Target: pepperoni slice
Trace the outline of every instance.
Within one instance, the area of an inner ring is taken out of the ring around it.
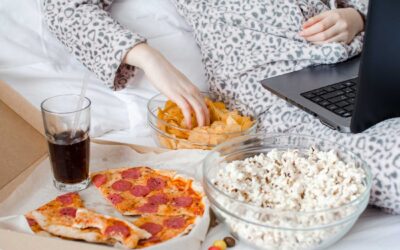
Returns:
[[[164,188],[166,184],[164,179],[159,178],[149,178],[147,181],[147,185],[151,191],[156,190],[160,190]]]
[[[148,198],[148,201],[149,203],[157,205],[166,204],[169,200],[167,195],[163,193],[159,193],[161,194],[157,194],[152,196]]]
[[[124,238],[128,237],[130,234],[130,232],[129,227],[122,223],[116,223],[116,224],[109,226],[105,229],[105,234],[111,236],[121,235]]]
[[[146,223],[140,226],[141,229],[143,229],[148,232],[153,236],[160,232],[160,230],[161,232],[163,227],[162,225],[150,222],[149,222],[147,223]]]
[[[177,197],[173,199],[173,205],[179,207],[189,207],[191,206],[193,202],[193,198],[189,196],[185,196],[181,197]]]
[[[97,187],[99,187],[106,183],[107,179],[107,176],[103,174],[99,174],[95,175],[92,179],[93,184]]]
[[[167,219],[163,221],[164,226],[174,229],[179,229],[184,227],[186,223],[185,219],[182,217],[174,217]]]
[[[73,196],[76,194],[74,193],[68,193],[57,197],[56,200],[60,201],[64,206],[69,205],[73,203]]]
[[[122,172],[121,175],[123,179],[139,179],[137,178],[141,177],[141,173],[140,168],[132,168],[128,169]]]
[[[118,191],[126,191],[130,189],[131,189],[132,185],[130,182],[123,180],[119,180],[115,182],[110,186],[115,190]]]
[[[37,221],[31,218],[26,218],[29,225],[31,227],[38,225],[38,223],[36,222]]]
[[[133,196],[140,197],[145,197],[149,192],[150,194],[150,190],[149,187],[142,185],[134,185],[130,191],[130,192]]]
[[[65,208],[61,208],[60,211],[59,211],[62,216],[66,216],[70,217],[75,218],[77,210],[75,209],[77,208],[69,207],[63,207]]]
[[[156,213],[158,210],[158,206],[157,204],[147,203],[143,205],[137,209],[139,212],[146,213]]]
[[[111,194],[106,197],[111,201],[111,203],[115,205],[122,202],[124,200],[122,196],[118,194]]]

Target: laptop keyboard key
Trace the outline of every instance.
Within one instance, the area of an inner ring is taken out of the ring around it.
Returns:
[[[347,97],[353,98],[357,95],[353,92],[349,93],[346,94]]]
[[[336,90],[332,87],[328,86],[329,87],[325,87],[324,90],[328,92],[332,92]]]
[[[343,85],[339,83],[340,84],[336,84],[332,86],[334,89],[339,90],[345,87],[344,85],[343,87]]]
[[[336,91],[329,93],[325,94],[321,96],[322,98],[327,100],[328,99],[335,97],[339,95],[343,95],[344,93],[344,92],[340,90],[336,90]]]
[[[347,111],[343,109],[338,109],[334,110],[334,114],[335,112],[336,114],[341,116],[342,115],[346,113]]]
[[[354,92],[353,88],[347,88],[343,89],[344,92],[347,93]]]
[[[350,87],[355,85],[355,83],[351,82],[346,82],[342,84],[346,85],[344,86]]]
[[[329,105],[326,107],[326,108],[332,111],[338,108],[339,107],[333,104]]]
[[[316,96],[311,92],[309,92],[301,94],[302,96],[308,99],[310,99]]]
[[[321,95],[326,93],[328,92],[323,89],[318,89],[312,92],[316,95]]]
[[[320,105],[324,107],[325,107],[331,104],[329,103],[331,102],[329,102],[325,100],[322,101],[318,103],[320,104]]]
[[[347,112],[341,115],[346,118],[351,116],[352,114],[349,112]]]
[[[346,101],[341,101],[337,103],[335,103],[338,107],[342,107],[341,108],[346,106],[350,104]]]
[[[354,105],[352,104],[350,105],[349,105],[343,108],[347,111],[350,112],[352,112],[354,109]]]
[[[323,100],[322,98],[317,96],[317,97],[312,98],[312,101],[317,103]]]
[[[332,98],[328,100],[332,103],[335,103],[343,101],[347,99],[347,97],[343,95],[338,95],[340,96],[337,96],[333,98]]]

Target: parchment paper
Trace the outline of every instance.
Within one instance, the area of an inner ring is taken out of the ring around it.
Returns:
[[[179,173],[193,178],[199,180],[201,169],[201,161],[206,156],[206,151],[194,150],[184,150],[174,151],[158,154],[152,153],[140,154],[126,146],[111,146],[107,145],[91,144],[90,172],[94,172],[112,168],[134,166],[141,166],[145,165],[154,168],[175,170]],[[0,227],[26,233],[33,234],[30,229],[23,216],[27,212],[35,209],[46,203],[62,193],[55,189],[52,182],[52,176],[50,163],[47,157],[32,173],[4,202],[0,204]],[[208,229],[209,221],[209,210],[208,201],[204,216],[198,219],[195,226],[188,235],[183,236],[172,239],[164,243],[146,249],[152,250],[169,248],[176,250],[185,250],[189,244],[191,249],[200,249],[202,241],[204,241]],[[132,217],[125,217],[121,215],[101,196],[99,191],[91,184],[87,189],[79,192],[83,200],[86,207],[97,212],[125,219],[132,220]]]

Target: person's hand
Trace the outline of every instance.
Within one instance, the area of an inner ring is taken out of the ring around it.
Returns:
[[[210,121],[209,111],[206,105],[204,98],[197,87],[191,83],[192,82],[177,69],[163,56],[156,50],[145,43],[142,43],[137,45],[127,53],[124,62],[131,65],[136,66],[142,69],[152,84],[161,92],[178,105],[184,114],[186,126],[191,129],[192,125],[192,111],[195,113],[198,126],[204,126],[209,125]]]
[[[354,39],[354,37],[364,29],[364,22],[362,17],[360,13],[356,10],[352,8],[341,8],[323,12],[320,14],[311,18],[304,23],[302,27],[302,31],[298,34],[303,37],[308,41],[318,44],[321,44],[333,42],[340,42],[348,44]]]

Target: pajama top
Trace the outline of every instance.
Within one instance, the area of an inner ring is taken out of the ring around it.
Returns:
[[[362,157],[371,168],[373,177],[370,203],[383,208],[388,212],[400,213],[400,118],[391,119],[380,123],[360,134],[342,134],[323,125],[314,117],[284,101],[263,88],[259,82],[264,79],[300,69],[312,65],[334,63],[342,61],[361,53],[364,33],[358,34],[350,44],[336,43],[317,45],[308,42],[298,35],[302,24],[308,19],[324,11],[337,8],[352,7],[365,16],[367,12],[367,0],[174,0],[170,0],[192,28],[195,39],[200,48],[210,89],[228,103],[234,101],[237,109],[245,112],[251,109],[256,113],[260,124],[259,129],[266,133],[271,132],[306,134],[333,141],[342,145]],[[70,51],[73,55],[104,82],[115,90],[123,88],[134,74],[134,67],[121,63],[126,53],[138,43],[145,42],[145,38],[125,28],[113,19],[107,11],[113,0],[44,0],[44,15],[49,28],[53,33]]]

